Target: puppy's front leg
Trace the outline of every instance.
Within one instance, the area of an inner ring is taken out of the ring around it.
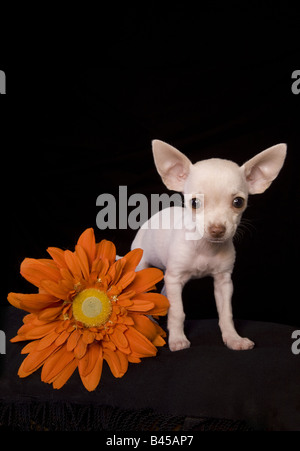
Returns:
[[[165,286],[166,294],[169,300],[170,304],[168,313],[169,347],[171,351],[176,351],[190,347],[190,342],[186,337],[184,333],[184,324],[185,316],[183,308],[182,297],[182,290],[184,285],[186,281],[177,276],[172,275],[166,272],[164,280],[165,280]]]
[[[243,338],[239,336],[235,329],[232,316],[232,312],[231,299],[233,291],[233,286],[230,273],[220,273],[214,275],[214,291],[217,308],[219,316],[219,324],[221,331],[224,344],[231,349],[236,350],[245,350],[254,348],[254,343],[247,338]]]

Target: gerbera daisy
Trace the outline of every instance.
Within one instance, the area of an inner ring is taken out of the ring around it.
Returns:
[[[107,362],[114,376],[121,377],[127,372],[128,362],[139,363],[143,357],[156,356],[158,346],[163,346],[165,333],[161,327],[147,315],[166,315],[169,305],[167,298],[159,293],[150,292],[163,277],[163,272],[156,268],[148,268],[138,271],[134,271],[142,256],[142,249],[135,249],[117,261],[115,245],[106,239],[96,244],[93,228],[89,228],[80,236],[74,252],[53,247],[46,249],[52,259],[35,259],[27,258],[22,262],[20,271],[22,276],[39,289],[39,293],[31,294],[9,293],[8,300],[11,304],[30,313],[23,318],[24,324],[18,331],[12,342],[31,340],[22,350],[22,354],[28,354],[20,366],[18,373],[20,377],[27,377],[42,366],[41,377],[42,381],[53,384],[54,389],[61,388],[77,368],[84,385],[89,392],[96,388],[101,378],[103,359]]]

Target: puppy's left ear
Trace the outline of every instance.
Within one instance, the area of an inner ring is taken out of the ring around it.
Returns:
[[[245,163],[241,168],[244,173],[248,186],[249,194],[255,194],[262,193],[270,186],[272,182],[277,176],[283,165],[286,155],[287,145],[282,143],[269,148],[263,151]]]

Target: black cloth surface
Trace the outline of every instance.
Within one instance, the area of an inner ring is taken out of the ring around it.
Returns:
[[[167,346],[160,348],[156,357],[145,359],[139,364],[130,364],[127,373],[120,379],[114,378],[105,362],[101,380],[97,389],[90,393],[83,386],[76,371],[71,378],[60,390],[54,390],[51,385],[41,382],[39,370],[23,380],[17,376],[18,369],[25,356],[20,354],[24,343],[10,343],[9,339],[13,337],[22,323],[23,312],[11,307],[7,307],[3,321],[7,338],[6,355],[1,355],[0,425],[9,427],[20,421],[18,406],[27,406],[29,410],[28,416],[30,421],[30,405],[43,410],[44,421],[56,407],[56,428],[68,429],[68,415],[74,415],[74,407],[84,407],[90,418],[91,425],[96,411],[111,409],[134,412],[151,412],[152,418],[164,415],[168,418],[189,418],[192,422],[202,418],[224,419],[243,422],[255,430],[300,430],[300,355],[293,354],[291,349],[293,326],[255,321],[237,320],[236,325],[240,334],[255,340],[256,346],[252,351],[232,351],[223,346],[217,322],[213,319],[199,320],[187,320],[186,325],[186,333],[192,344],[190,349],[171,353]],[[57,412],[64,410],[64,425],[60,425],[61,418]]]

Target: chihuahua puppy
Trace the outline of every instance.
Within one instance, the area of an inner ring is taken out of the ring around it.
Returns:
[[[159,140],[152,141],[154,160],[157,169],[167,189],[184,193],[185,207],[172,207],[164,209],[149,219],[138,231],[131,248],[142,248],[144,252],[138,270],[152,265],[165,270],[164,280],[165,284],[164,291],[170,302],[168,315],[169,347],[172,352],[190,347],[190,343],[184,332],[184,321],[185,317],[182,300],[182,289],[189,279],[212,276],[214,280],[214,292],[223,342],[232,350],[245,350],[253,348],[254,343],[247,338],[239,336],[235,328],[232,315],[231,299],[233,291],[231,276],[235,260],[235,252],[233,238],[247,204],[248,195],[263,193],[277,176],[283,165],[286,154],[286,144],[278,144],[261,152],[241,166],[229,160],[214,158],[205,160],[192,164],[186,156],[170,145]],[[168,218],[171,227],[162,227]]]

